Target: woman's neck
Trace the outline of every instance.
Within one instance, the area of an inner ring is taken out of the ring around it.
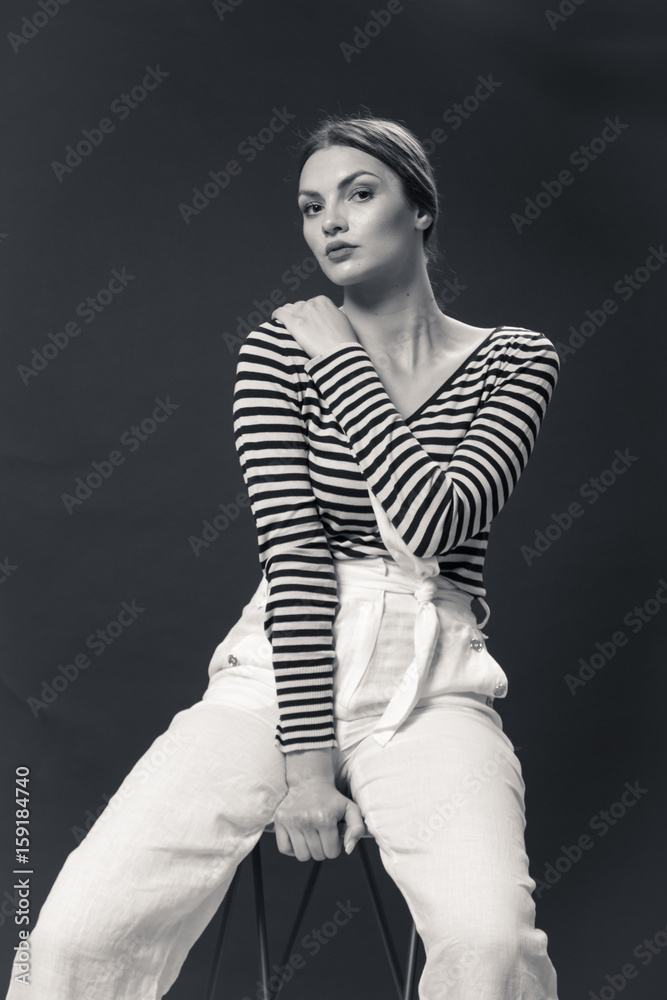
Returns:
[[[447,318],[438,307],[424,266],[423,272],[413,276],[411,280],[398,283],[393,287],[373,287],[369,284],[346,286],[343,310],[355,331],[360,343],[368,352],[371,359],[382,358],[385,364],[399,371],[410,372],[424,367],[437,354],[441,353],[449,332]]]

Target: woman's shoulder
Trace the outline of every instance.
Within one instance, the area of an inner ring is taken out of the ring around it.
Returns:
[[[503,325],[495,328],[489,338],[489,345],[490,353],[496,355],[504,355],[507,359],[511,358],[519,362],[541,359],[559,369],[560,365],[560,359],[554,343],[542,332],[514,325]]]
[[[289,341],[294,342],[283,323],[277,320],[269,319],[251,328],[247,334],[243,342],[242,349],[246,346],[263,346],[268,349],[272,348],[278,350],[283,349],[289,345]]]
[[[552,342],[543,332],[530,328],[526,328],[515,325],[500,325],[494,329],[492,336],[494,340],[499,343],[512,343],[512,342],[538,345],[545,344],[553,346]]]
[[[293,371],[298,363],[299,357],[303,355],[302,361],[308,359],[282,322],[270,319],[251,329],[241,345],[239,352],[239,359],[248,362],[256,361],[263,364],[272,363],[283,369]]]
[[[493,328],[483,328],[475,326],[449,316],[447,322],[450,330],[461,344],[465,352],[467,345],[492,359],[511,350],[544,351],[548,353],[556,353],[554,345],[542,332],[516,325],[500,325]]]

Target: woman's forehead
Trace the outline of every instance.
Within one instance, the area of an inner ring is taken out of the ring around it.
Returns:
[[[335,145],[315,151],[304,164],[300,177],[300,189],[316,187],[318,182],[333,185],[341,183],[353,174],[369,172],[386,180],[395,173],[385,164],[374,156],[355,147]]]

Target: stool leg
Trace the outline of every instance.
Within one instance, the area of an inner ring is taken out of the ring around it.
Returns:
[[[252,852],[252,861],[254,881],[254,889],[259,951],[260,965],[260,974],[264,996],[269,997],[269,967],[268,946],[265,911],[260,846],[259,840]]]
[[[366,847],[360,838],[358,844],[371,899],[380,931],[381,936],[389,962],[390,968],[397,992],[398,1000],[403,1000],[404,994],[404,982],[400,970],[397,954],[380,900]]]
[[[293,947],[307,907],[323,862],[314,860],[309,875],[302,899],[291,930],[279,968],[283,968],[287,963],[291,955]],[[274,1000],[278,995],[284,983],[282,979],[274,995]]]
[[[418,944],[416,926],[413,919],[412,923],[409,944],[408,958],[406,970],[404,995],[402,1000],[412,1000],[414,990],[416,974],[416,963]]]
[[[220,967],[225,934],[234,896],[239,882],[241,871],[241,865],[239,865],[228,890],[224,901],[221,921],[216,943],[204,1000],[214,1000],[215,993]]]

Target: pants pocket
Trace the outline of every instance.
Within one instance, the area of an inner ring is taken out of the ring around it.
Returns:
[[[479,629],[469,615],[450,613],[445,621],[441,621],[441,630],[434,654],[431,669],[424,692],[424,697],[431,697],[442,693],[463,692],[473,692],[491,697],[505,697],[508,687],[508,678],[500,665],[489,652]]]
[[[339,605],[333,625],[333,634],[335,657],[333,685],[335,714],[341,718],[345,719],[350,717],[352,704],[364,677],[375,648],[383,612],[383,593],[379,591],[372,596],[352,596],[344,595]]]
[[[265,584],[263,578],[255,593],[244,608],[240,618],[215,649],[208,668],[209,677],[213,677],[219,670],[242,663],[272,669],[272,648],[264,629],[265,605]]]
[[[414,655],[414,628],[417,606],[412,596],[385,591],[379,593],[377,601],[372,610],[363,611],[365,617],[361,627],[365,632],[365,644],[357,648],[351,658],[351,667],[343,688],[342,706],[349,720],[381,715],[402,681]]]

